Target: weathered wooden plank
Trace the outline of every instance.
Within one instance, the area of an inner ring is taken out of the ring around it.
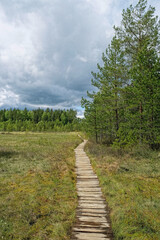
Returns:
[[[77,182],[76,187],[83,188],[97,188],[100,186],[97,184],[89,184],[83,183],[85,184],[79,183],[78,184]],[[101,188],[100,187],[100,189],[101,189]]]
[[[90,222],[91,224],[91,222],[95,224],[96,223],[105,223],[107,227],[108,226],[109,227],[110,226],[106,218],[107,217],[101,217],[95,216],[97,217],[87,216],[81,216],[77,218],[79,219],[77,220],[85,222]]]
[[[88,216],[97,217],[95,216],[102,217],[106,217],[106,213],[108,212],[100,213],[95,212],[97,213],[91,212],[82,212],[78,214],[77,213],[77,217],[84,216]]]
[[[75,239],[80,240],[110,240],[110,238],[107,238],[107,235],[102,233],[79,233],[75,232],[74,235]]]
[[[90,183],[89,182],[93,184],[95,183],[99,183],[98,179],[96,178],[98,177],[93,176],[89,177],[85,176],[77,176],[77,181],[80,182],[84,182],[88,183],[86,182]]]
[[[99,228],[95,227],[77,227],[79,226],[73,228],[74,233],[75,232],[84,232],[89,233],[87,232],[92,233],[106,233],[106,228],[102,227],[104,228],[101,228],[97,227]]]
[[[78,162],[80,163],[76,162],[76,165],[79,166],[85,166],[83,165],[91,166],[90,162]]]
[[[77,186],[77,190],[79,191],[90,192],[101,192],[101,189],[97,187],[91,188],[93,187],[83,187],[83,188],[79,186]]]
[[[91,166],[90,162],[76,162],[77,167],[78,165],[81,166],[86,165],[87,166]]]
[[[82,208],[89,209],[87,208],[92,209],[106,209],[106,206],[103,204],[104,205],[100,204],[89,204],[83,203],[79,203],[79,207]]]
[[[83,193],[78,193],[80,192],[77,193],[78,197],[86,197],[86,196],[90,197],[94,197],[97,198],[95,197],[100,197],[103,195],[100,193],[96,193],[96,196],[92,193],[94,192],[86,192],[85,194]]]
[[[78,217],[78,213],[80,215],[84,213],[88,214],[86,213],[92,213],[97,214],[95,213],[99,214],[104,213],[105,215],[107,211],[104,209],[97,209],[87,208],[83,208],[83,209],[78,207],[77,210],[77,215]]]
[[[83,178],[83,175],[86,179],[88,175],[88,177],[92,176],[96,178],[97,178],[96,174],[95,174],[92,172],[79,171],[78,173],[77,171],[77,176],[82,176]]]
[[[84,177],[91,176],[97,176],[95,174],[89,171],[88,172],[82,171],[78,171],[76,172],[77,176],[86,176]]]
[[[83,187],[81,191],[80,190],[76,192],[78,192],[78,194],[83,194],[83,196],[87,196],[85,197],[90,196],[90,193],[93,197],[97,197],[101,196],[102,198],[102,192],[98,190],[99,191],[83,191]]]
[[[88,165],[83,164],[81,165],[80,165],[78,169],[81,170],[92,170],[92,167],[91,166],[87,164]],[[77,165],[76,166],[77,168]]]
[[[96,185],[90,184],[84,184],[82,185],[81,183],[77,183],[76,187],[78,188],[82,188],[83,189],[88,188],[97,189],[99,187],[97,183]],[[100,188],[100,190],[101,190],[101,189]]]
[[[80,165],[79,168],[76,168],[76,172],[77,170],[82,171],[92,171],[93,173],[92,168],[91,166],[87,164],[88,165],[82,164],[84,165]]]
[[[77,179],[77,183],[80,184],[78,183],[83,184],[93,184],[91,185],[99,184],[99,183],[98,179],[93,179],[95,180],[91,179],[86,179],[88,180],[82,179]]]
[[[87,172],[88,171],[92,171],[92,168],[91,167],[87,167],[83,168],[85,167],[80,167],[78,170],[78,171],[82,171]],[[76,170],[75,173],[77,170],[77,168]]]
[[[83,163],[81,162],[86,162],[90,163],[90,159],[86,156],[82,156],[78,155],[76,157],[76,162]]]
[[[94,207],[98,209],[99,208],[105,208],[106,206],[106,204],[105,203],[100,201],[96,202],[90,201],[91,202],[87,201],[89,202],[83,201],[79,201],[79,206],[81,206],[87,208],[89,208],[92,204],[92,209]]]
[[[75,172],[83,172],[81,171],[86,172],[92,172],[93,174],[92,168],[90,167],[84,166],[86,167],[82,167],[76,168]]]
[[[79,222],[75,224],[75,226],[84,227],[102,228],[110,229],[110,225],[108,228],[108,223],[96,223],[96,224],[91,222],[91,223],[84,221],[86,222]],[[107,230],[108,232],[110,231],[108,230]]]
[[[91,199],[85,198],[87,199],[82,198],[84,199],[79,199],[79,203],[104,203],[105,205],[105,201],[102,199]]]
[[[72,240],[111,240],[111,232],[110,223],[106,216],[109,211],[107,210],[105,200],[102,194],[101,188],[99,186],[99,181],[96,174],[94,173],[88,157],[83,149],[86,142],[85,140],[83,143],[78,146],[75,150],[76,160],[76,167],[75,172],[77,176],[77,183],[76,185],[77,189],[77,193],[79,200],[76,215],[77,220],[74,226],[72,234]]]
[[[94,193],[93,197],[85,196],[80,196],[79,199],[83,199],[94,200],[99,200],[97,199],[101,200],[104,200],[105,201],[104,197],[102,196],[95,196],[95,195]]]
[[[97,179],[97,176],[87,176],[83,175],[85,176],[77,176],[78,179]]]

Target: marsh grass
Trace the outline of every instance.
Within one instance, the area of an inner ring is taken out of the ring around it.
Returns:
[[[69,239],[70,232],[75,213],[75,209],[77,205],[77,200],[75,186],[74,163],[74,148],[82,141],[73,133],[15,133],[11,134],[0,134],[0,219],[0,239],[11,240],[9,239],[20,240],[28,240],[32,239],[37,240],[46,240],[50,239],[61,240]]]
[[[156,240],[160,239],[160,155],[156,152],[150,150],[145,146],[140,148],[132,149],[129,151],[123,151],[109,147],[99,145],[89,142],[86,149],[92,161],[93,166],[99,178],[102,189],[111,210],[111,217],[115,240]]]

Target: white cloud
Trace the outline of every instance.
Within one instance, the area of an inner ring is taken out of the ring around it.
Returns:
[[[81,61],[82,62],[86,63],[87,61],[88,60],[84,57],[79,55],[77,55],[76,58],[77,59]]]
[[[7,87],[5,88],[0,88],[0,106],[1,106],[5,105],[15,107],[13,106],[18,106],[19,102],[19,96],[13,92]]]
[[[112,0],[86,0],[86,2],[90,4],[90,5],[96,13],[101,15],[104,14],[108,13],[109,12],[111,8]]]
[[[0,43],[0,63],[7,71],[11,72],[17,78],[21,78],[25,73],[30,74],[34,77],[38,77],[41,72],[38,68],[37,62],[37,57],[42,46],[38,43],[38,37],[43,28],[43,24],[39,16],[33,13],[32,14],[28,14],[24,17],[23,21],[10,21],[5,14],[1,6],[0,11],[0,36],[1,34]]]

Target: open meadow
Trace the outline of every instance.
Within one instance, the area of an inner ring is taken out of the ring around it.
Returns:
[[[32,239],[37,240],[47,240],[51,239],[60,240],[65,240],[69,239],[71,228],[75,215],[75,209],[77,205],[77,200],[75,184],[74,165],[75,158],[73,149],[81,142],[76,133],[1,133],[0,136],[0,239],[11,240],[28,240]]]
[[[111,210],[111,214],[112,226],[115,240],[160,240],[160,155],[157,151],[153,151],[146,147],[146,148],[138,146],[130,151],[126,152],[103,145],[96,144],[89,142],[86,147],[86,150],[92,161],[92,164],[98,176],[105,197]]]

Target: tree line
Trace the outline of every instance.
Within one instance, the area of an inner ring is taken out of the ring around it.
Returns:
[[[121,25],[118,27],[114,27],[115,34],[102,57],[103,65],[97,64],[97,73],[92,72],[93,77],[91,81],[96,90],[91,93],[87,92],[88,97],[86,99],[82,98],[82,105],[85,109],[85,128],[89,135],[95,138],[96,142],[112,144],[119,147],[131,146],[137,144],[148,144],[153,148],[160,148],[160,30],[160,22],[157,16],[154,16],[155,8],[151,6],[148,7],[146,0],[140,0],[135,6],[130,5],[125,11],[123,9]]]
[[[4,109],[0,110],[0,131],[70,131],[79,130],[80,126],[81,119],[77,118],[77,111],[73,110],[74,109],[64,110],[55,110],[47,108],[46,110],[42,109],[29,110],[26,108],[23,110],[17,109],[13,108],[15,109]]]

